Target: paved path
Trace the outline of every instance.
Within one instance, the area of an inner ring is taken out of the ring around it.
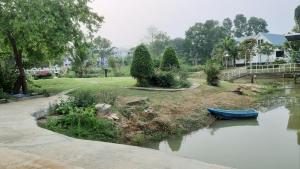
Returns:
[[[75,139],[40,128],[36,124],[36,122],[32,114],[49,106],[49,102],[53,102],[59,98],[59,96],[29,100],[0,105],[0,169],[49,169],[107,169],[225,169],[225,167],[204,163],[199,161],[176,156],[153,150],[131,146]]]

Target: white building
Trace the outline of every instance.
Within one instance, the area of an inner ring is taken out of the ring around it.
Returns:
[[[262,43],[267,42],[275,46],[276,46],[276,48],[274,52],[269,56],[265,55],[257,54],[256,55],[252,57],[251,62],[253,64],[261,64],[272,63],[276,61],[277,60],[283,60],[287,62],[291,61],[288,55],[284,50],[283,47],[285,43],[287,40],[285,36],[284,35],[267,33],[260,33],[254,36],[244,37],[236,39],[239,43],[243,42],[245,40],[250,39],[254,39],[257,41],[257,45],[259,45]],[[244,59],[240,59],[236,61],[237,66],[238,65],[242,65],[246,63],[245,62]]]

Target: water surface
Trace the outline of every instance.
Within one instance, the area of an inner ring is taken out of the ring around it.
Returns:
[[[219,121],[209,128],[203,129],[181,137],[172,138],[150,146],[161,151],[162,151],[200,160],[201,161],[243,169],[300,169],[300,103],[298,98],[300,95],[300,89],[291,89],[290,88],[281,92],[275,97],[266,98],[266,105],[269,105],[268,110],[260,114],[257,120],[229,121]]]

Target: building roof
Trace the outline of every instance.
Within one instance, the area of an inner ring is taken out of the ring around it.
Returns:
[[[285,36],[288,41],[299,41],[300,39],[300,33],[295,33],[293,34],[288,34]]]
[[[258,39],[262,36],[268,40],[269,42],[270,43],[277,46],[283,46],[284,44],[287,40],[285,36],[283,35],[278,34],[266,33],[259,33],[259,34],[255,36],[251,36],[238,38],[236,40],[239,42],[241,42],[248,39]]]
[[[278,34],[264,33],[260,33],[260,34],[270,41],[273,45],[281,46],[285,45],[284,44],[287,40],[285,36],[283,35]]]

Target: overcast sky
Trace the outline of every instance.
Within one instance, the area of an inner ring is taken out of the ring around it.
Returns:
[[[226,17],[229,17],[233,19],[236,14],[243,13],[248,17],[255,16],[264,18],[268,23],[270,32],[282,34],[289,32],[294,24],[293,15],[294,17],[294,10],[299,3],[300,5],[300,0],[94,0],[92,7],[96,12],[105,17],[105,22],[100,31],[100,35],[109,39],[112,41],[114,46],[123,48],[127,48],[135,46],[143,40],[147,33],[147,27],[154,26],[163,31],[168,33],[172,38],[179,37],[184,37],[185,31],[196,22],[203,22],[208,19],[213,19],[221,21]]]

